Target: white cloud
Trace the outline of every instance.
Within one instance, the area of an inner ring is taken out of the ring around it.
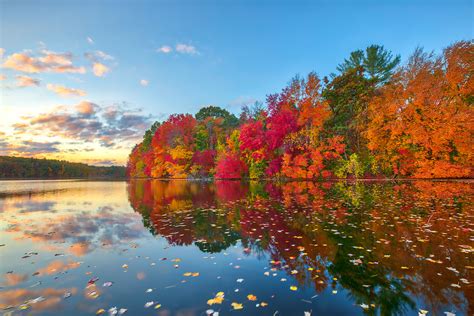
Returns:
[[[88,52],[83,55],[88,59],[93,62],[96,62],[102,60],[113,60],[114,58],[114,57],[100,50],[97,50],[93,52]]]
[[[157,48],[157,52],[163,53],[167,54],[172,52],[173,49],[169,46],[165,45],[163,46],[158,49]]]
[[[93,64],[93,72],[96,76],[100,77],[104,76],[108,71],[109,73],[109,68],[105,65],[101,63],[97,62]]]
[[[94,40],[90,37],[88,37],[86,38],[88,43],[92,45],[93,43],[94,45]]]
[[[145,79],[141,79],[143,80],[140,80],[140,84],[143,86],[148,86],[149,82],[149,81]]]
[[[5,52],[5,49],[4,48],[0,48],[0,58],[3,59],[3,56]]]
[[[183,54],[188,54],[192,55],[197,54],[199,53],[196,48],[195,46],[183,44],[177,44],[176,47],[176,51]]]

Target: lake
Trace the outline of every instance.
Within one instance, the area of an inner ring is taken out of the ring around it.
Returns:
[[[228,181],[209,182],[142,180],[126,181],[0,181],[0,308],[5,315],[158,315],[388,315],[392,314],[421,315],[474,315],[474,182],[422,181],[398,182],[311,182],[267,183]]]

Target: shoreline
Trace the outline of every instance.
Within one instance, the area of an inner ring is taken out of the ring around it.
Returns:
[[[279,182],[283,183],[294,182],[343,182],[341,181],[350,182],[405,182],[414,181],[451,182],[474,182],[474,178],[338,178],[316,179],[296,179],[286,178],[278,179],[264,178],[260,179],[242,178],[164,178],[142,177],[135,177],[131,178],[123,177],[95,177],[83,178],[73,177],[71,178],[0,178],[0,181],[67,181],[128,181],[145,180],[168,181],[179,181],[202,182],[230,181],[253,182]]]

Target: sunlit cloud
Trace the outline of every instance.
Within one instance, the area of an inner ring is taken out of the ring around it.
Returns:
[[[135,110],[125,109],[119,105],[115,105],[103,107],[91,102],[84,101],[74,106],[62,106],[56,107],[49,112],[30,117],[25,117],[23,122],[19,122],[12,125],[15,135],[32,135],[40,133],[44,136],[53,137],[60,137],[71,140],[78,140],[84,143],[96,143],[105,148],[119,148],[124,145],[128,145],[132,144],[138,140],[151,123],[151,117],[142,114],[140,110]],[[57,148],[53,146],[50,150]]]
[[[0,155],[11,155],[34,156],[40,154],[58,153],[60,151],[58,147],[61,143],[56,141],[52,142],[40,142],[28,140],[18,141],[8,141],[4,140],[0,142]]]
[[[0,75],[0,81],[6,80],[7,78],[5,75],[1,74]]]
[[[3,58],[4,52],[5,54],[5,49],[4,48],[0,48],[0,58]]]
[[[145,79],[141,79],[143,80],[140,80],[140,84],[143,86],[148,86],[149,82],[149,81]]]
[[[93,43],[94,45],[94,41],[91,37],[87,37],[86,39],[88,43],[92,45]]]
[[[18,87],[22,88],[24,87],[39,86],[40,84],[40,80],[36,79],[26,76],[17,75],[16,78],[17,80],[15,85]]]
[[[84,53],[84,55],[88,60],[92,62],[92,69],[95,76],[101,77],[103,76],[110,71],[110,70],[109,66],[105,65],[103,61],[109,61],[114,60],[114,57],[102,51],[98,50],[97,51]]]
[[[97,62],[93,64],[93,71],[94,75],[100,77],[104,76],[108,71],[109,73],[109,69],[106,65]]]
[[[183,44],[177,44],[176,47],[176,51],[183,54],[188,54],[192,55],[197,54],[199,53],[196,48],[195,46]]]
[[[87,71],[84,67],[74,66],[72,60],[74,56],[70,53],[58,53],[46,50],[41,50],[39,56],[34,56],[30,51],[26,51],[19,53],[14,53],[6,57],[2,67],[22,72],[31,73],[41,73],[45,72],[58,73],[78,73],[83,74]]]
[[[61,96],[66,96],[64,97],[71,96],[85,96],[86,92],[83,90],[65,87],[63,86],[52,84],[47,84],[47,89],[52,91]]]
[[[173,49],[169,46],[165,45],[157,49],[157,52],[163,53],[167,54],[172,52]]]
[[[75,107],[78,113],[79,113],[86,116],[90,116],[96,113],[96,109],[98,106],[93,103],[87,101],[83,101],[76,105]]]

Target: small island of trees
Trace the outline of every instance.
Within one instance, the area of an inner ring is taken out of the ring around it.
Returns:
[[[267,95],[266,105],[257,102],[252,106],[244,106],[239,118],[224,109],[214,106],[205,107],[193,116],[189,114],[174,114],[162,123],[156,122],[145,134],[142,141],[133,148],[127,166],[127,176],[134,177],[174,178],[288,178],[305,179],[363,177],[438,178],[465,178],[473,176],[473,136],[474,46],[472,41],[460,41],[448,47],[438,56],[417,48],[405,64],[400,65],[400,56],[395,56],[382,46],[374,45],[354,52],[337,67],[337,73],[321,79],[313,71],[304,77],[295,76],[280,93]]]

